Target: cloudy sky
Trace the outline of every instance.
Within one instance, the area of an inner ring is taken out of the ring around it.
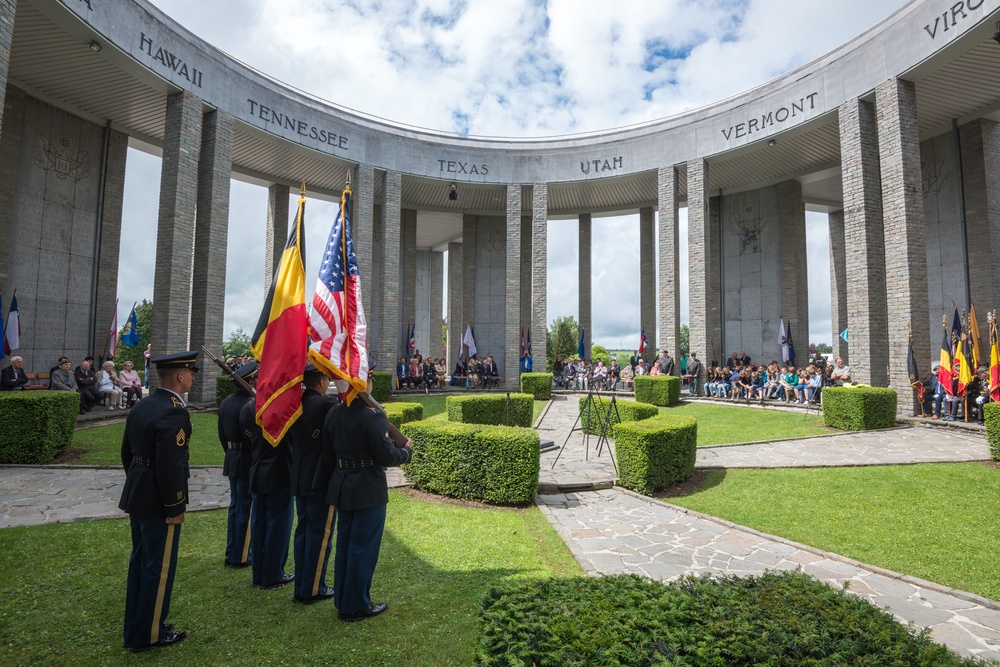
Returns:
[[[234,57],[285,82],[340,105],[406,124],[472,135],[532,137],[600,130],[668,116],[747,90],[830,51],[878,23],[906,3],[902,0],[661,0],[602,2],[591,0],[505,0],[472,2],[453,0],[384,0],[369,3],[352,0],[151,0],[183,26]],[[593,219],[594,342],[611,347],[634,347],[638,334],[638,215]],[[231,198],[225,336],[240,326],[251,331],[261,309],[267,192],[264,188],[234,180]],[[123,322],[133,301],[152,297],[151,240],[155,238],[160,159],[130,148],[127,167],[119,290]],[[551,221],[549,237],[549,318],[577,314],[577,230],[575,221]],[[808,214],[811,342],[830,342],[828,246],[825,215]],[[307,279],[310,290],[333,215],[332,204],[310,199],[308,221],[323,220],[308,231]],[[687,322],[686,263],[682,262],[682,321]],[[686,211],[681,210],[682,239],[686,239]]]

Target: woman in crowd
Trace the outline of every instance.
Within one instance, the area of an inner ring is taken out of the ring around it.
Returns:
[[[803,371],[799,373],[798,382],[795,387],[795,402],[798,404],[802,404],[806,403],[808,399],[807,390],[809,386],[809,378],[814,370],[814,367],[810,365]]]
[[[798,373],[793,365],[788,365],[780,381],[781,387],[783,391],[783,395],[782,400],[790,402],[794,400],[794,394],[795,388],[798,384]]]
[[[142,398],[142,384],[139,378],[137,371],[134,370],[132,361],[126,360],[122,371],[119,375],[119,381],[123,390],[127,408],[131,408],[138,400]]]
[[[118,408],[122,407],[122,400],[123,392],[115,368],[114,361],[109,360],[104,362],[101,370],[97,374],[96,390],[99,395],[108,400],[108,410],[112,411]]]
[[[437,359],[434,365],[435,373],[439,387],[444,390],[447,386],[446,375],[447,370],[445,363],[445,358],[442,357]]]
[[[598,390],[607,389],[607,381],[608,373],[607,369],[604,365],[602,360],[599,359],[596,363],[593,372],[593,380]]]
[[[408,385],[413,388],[421,389],[423,382],[423,370],[420,363],[416,357],[411,357],[409,365]]]

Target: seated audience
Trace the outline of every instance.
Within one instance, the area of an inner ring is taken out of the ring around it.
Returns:
[[[122,406],[122,401],[123,393],[118,376],[115,370],[115,366],[113,361],[109,360],[104,362],[102,369],[96,374],[96,381],[95,390],[98,396],[107,400],[108,404],[108,410],[112,411]]]
[[[23,390],[28,381],[27,375],[23,369],[23,362],[22,357],[18,356],[11,357],[11,362],[9,366],[0,371],[0,390],[5,391]]]
[[[99,398],[96,387],[96,374],[91,365],[94,357],[86,357],[74,371],[74,376],[81,396],[86,403],[86,410],[89,412],[92,407],[98,402]]]
[[[57,390],[70,391],[80,393],[77,383],[75,375],[70,369],[71,364],[68,358],[64,357],[60,357],[57,368],[52,370],[50,376],[50,389]],[[84,396],[80,394],[80,405],[79,412],[82,414],[91,410]]]
[[[132,361],[126,360],[122,371],[119,375],[119,381],[123,390],[126,402],[126,407],[131,408],[138,400],[142,398],[142,384],[139,378],[137,371],[134,370]]]

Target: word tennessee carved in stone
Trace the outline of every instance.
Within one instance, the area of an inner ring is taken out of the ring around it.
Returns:
[[[608,159],[598,159],[580,162],[580,166],[582,173],[589,174],[593,168],[594,173],[617,170],[623,168],[623,157],[619,156]]]
[[[286,130],[292,131],[302,137],[306,137],[315,141],[344,151],[348,151],[349,138],[332,131],[317,127],[305,121],[271,108],[252,99],[248,99],[251,118],[255,117]]]
[[[440,171],[444,173],[479,175],[488,175],[489,171],[487,164],[476,164],[457,161],[453,161],[438,159]]]
[[[959,18],[964,19],[968,18],[966,10],[970,11],[974,11],[980,8],[983,4],[985,0],[961,0],[951,6],[949,10],[936,17],[933,23],[925,25],[924,29],[931,39],[935,39],[940,25],[944,32],[948,31],[950,27],[955,27]]]
[[[140,50],[144,51],[163,66],[189,81],[192,84],[200,88],[202,87],[203,72],[193,67],[189,67],[183,59],[161,47],[154,47],[154,41],[144,33],[140,33]]]
[[[742,138],[763,130],[777,123],[781,123],[800,114],[804,114],[807,107],[810,111],[815,108],[815,99],[818,95],[818,91],[805,96],[794,102],[763,114],[759,117],[751,118],[744,122],[739,123],[721,131],[727,141],[733,138]]]

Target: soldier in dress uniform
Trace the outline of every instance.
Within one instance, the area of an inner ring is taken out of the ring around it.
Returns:
[[[230,480],[230,500],[224,566],[237,568],[251,566],[250,523],[252,502],[250,482],[251,452],[249,446],[243,442],[240,415],[243,405],[253,402],[249,394],[237,383],[237,391],[220,402],[218,413],[218,430],[220,443],[225,453],[223,472]],[[253,362],[241,365],[235,373],[253,387],[257,376],[258,363]]]
[[[398,466],[411,460],[412,442],[408,440],[398,449],[388,434],[388,422],[384,413],[368,407],[357,397],[350,405],[340,404],[329,411],[324,422],[322,468],[333,471],[327,490],[326,502],[337,508],[338,528],[335,561],[335,601],[341,620],[358,621],[380,614],[388,608],[387,603],[373,603],[370,598],[370,589],[378,558],[388,502],[385,466]],[[373,387],[369,376],[368,391]]]
[[[287,560],[293,520],[293,508],[290,483],[290,470],[291,448],[287,436],[274,447],[263,436],[261,428],[256,422],[255,401],[248,401],[240,411],[241,434],[244,445],[250,448],[252,459],[250,470],[250,488],[253,501],[251,513],[252,584],[264,589],[271,589],[286,585],[294,580],[295,575],[284,571]]]
[[[190,389],[197,371],[197,350],[152,358],[160,380],[160,387],[145,400],[139,402],[128,415],[121,450],[121,459],[127,475],[119,507],[129,514],[132,538],[132,551],[129,563],[124,628],[124,646],[136,653],[155,647],[171,645],[184,640],[187,634],[166,623],[176,566],[180,530],[188,500],[189,448],[192,426],[183,397]]]
[[[322,429],[326,415],[339,401],[336,396],[327,396],[330,379],[310,363],[305,368],[302,402],[303,412],[289,433],[292,447],[291,474],[291,487],[298,519],[293,542],[295,570],[294,600],[307,604],[334,597],[334,589],[326,585],[325,579],[332,543],[332,531],[337,510],[326,502],[326,491],[330,475],[318,471],[323,442]]]

